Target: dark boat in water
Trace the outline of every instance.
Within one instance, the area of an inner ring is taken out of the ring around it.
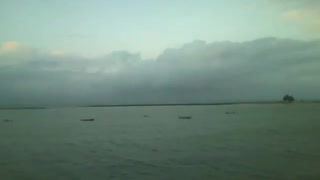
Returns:
[[[90,119],[82,119],[79,121],[94,121],[96,119],[92,118],[88,118]]]
[[[3,122],[12,122],[13,120],[8,119],[4,119]]]
[[[192,119],[192,116],[180,116],[177,118],[182,119]]]

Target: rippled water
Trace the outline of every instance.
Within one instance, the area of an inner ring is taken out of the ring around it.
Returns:
[[[277,105],[239,105],[217,106],[173,106],[151,107],[114,107],[92,108],[62,108],[38,110],[0,110],[0,180],[55,180],[72,179],[76,180],[135,179],[233,179],[320,179],[320,104],[279,104]],[[95,117],[94,122],[83,122],[79,119]],[[178,116],[192,116],[192,119],[179,119]],[[14,121],[3,122],[6,118]]]

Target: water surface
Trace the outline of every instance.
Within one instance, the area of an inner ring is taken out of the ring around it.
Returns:
[[[33,110],[0,110],[0,178],[6,180],[47,180],[66,179],[83,180],[94,179],[98,180],[113,179],[231,179],[320,179],[320,104],[266,104],[264,105],[191,106],[113,107],[85,108],[57,108]],[[82,118],[95,118],[94,122],[81,122]],[[178,116],[192,116],[192,119],[179,119]],[[10,122],[1,121],[7,119],[14,120]]]

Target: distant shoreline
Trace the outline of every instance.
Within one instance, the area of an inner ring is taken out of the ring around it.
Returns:
[[[0,107],[0,110],[20,110],[18,109],[24,110],[22,109],[28,110],[32,110],[43,109],[47,109],[47,107]]]
[[[94,105],[80,106],[83,107],[118,107],[135,106],[185,106],[202,105],[232,105],[237,103],[188,103],[182,104],[178,103],[180,104],[122,104],[106,105]]]
[[[231,105],[250,104],[286,104],[285,102],[281,101],[261,101],[259,102],[239,102],[221,103],[182,103],[172,104],[168,103],[164,104],[128,104],[122,105],[124,104],[104,105],[92,105],[80,106],[83,107],[121,107],[140,106],[197,106],[216,105],[214,106],[223,105]],[[292,104],[299,103],[320,103],[320,101],[297,101]]]
[[[46,109],[58,107],[125,107],[144,106],[212,106],[231,105],[251,104],[263,105],[266,104],[286,104],[285,102],[281,101],[259,101],[255,102],[234,102],[214,103],[177,103],[151,104],[122,104],[98,105],[91,105],[75,106],[77,105],[72,106],[68,106],[42,107],[0,107],[0,110],[31,110]],[[309,101],[299,101],[293,102],[293,104],[310,103],[320,103],[320,100],[311,100]]]

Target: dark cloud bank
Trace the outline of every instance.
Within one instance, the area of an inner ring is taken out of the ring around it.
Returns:
[[[46,106],[69,105],[107,104],[171,103],[201,103],[247,101],[279,100],[286,93],[293,94],[298,99],[320,99],[320,41],[300,41],[288,39],[266,38],[245,42],[220,42],[208,43],[201,41],[196,41],[186,44],[179,48],[166,50],[154,60],[142,60],[139,55],[126,52],[115,52],[101,58],[86,58],[68,55],[52,55],[38,52],[34,50],[26,51],[17,51],[0,55],[0,106]]]

